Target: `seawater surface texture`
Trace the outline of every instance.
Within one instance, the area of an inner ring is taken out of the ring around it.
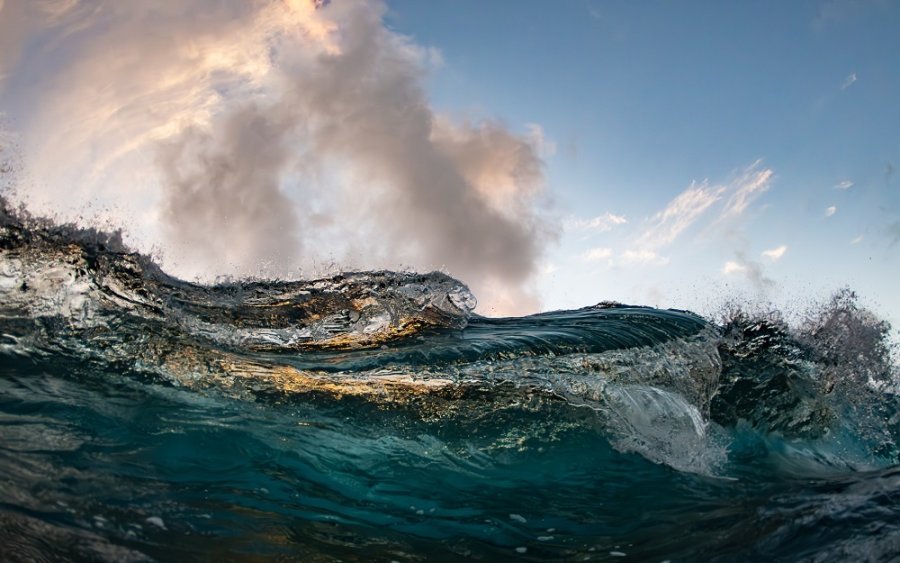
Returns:
[[[794,328],[775,315],[734,312],[716,324],[689,312],[609,304],[519,318],[489,319],[472,314],[476,301],[463,284],[441,273],[354,272],[309,282],[235,282],[206,287],[169,278],[148,258],[131,252],[113,235],[49,223],[11,212],[2,204],[0,241],[0,560],[100,560],[495,561],[567,561],[896,560],[900,555],[900,418],[888,327],[843,292]]]

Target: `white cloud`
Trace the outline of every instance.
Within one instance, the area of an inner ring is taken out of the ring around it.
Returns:
[[[581,259],[585,262],[594,262],[610,258],[612,256],[613,252],[611,248],[601,247],[597,247],[588,250],[581,255]]]
[[[632,248],[621,255],[620,264],[667,264],[669,259],[659,254],[659,250],[670,245],[718,204],[718,214],[713,221],[707,221],[707,225],[701,236],[723,236],[721,230],[715,233],[714,228],[722,223],[734,221],[743,215],[754,201],[770,189],[774,174],[772,170],[761,166],[762,161],[758,160],[737,174],[735,178],[727,184],[710,185],[707,180],[699,184],[695,182],[669,202],[665,208],[647,220],[647,226],[632,244]],[[730,226],[724,234],[732,234],[735,226]]]
[[[718,221],[722,221],[742,215],[749,205],[762,194],[769,190],[774,173],[770,168],[759,169],[762,160],[758,160],[749,167],[743,173],[730,187],[733,192],[727,201]]]
[[[854,182],[850,180],[843,180],[834,186],[835,189],[844,190],[846,190],[850,188],[854,185]]]
[[[659,212],[651,218],[652,225],[637,239],[637,246],[643,249],[653,249],[670,244],[685,230],[689,227],[706,211],[721,198],[725,188],[721,186],[710,187],[705,183],[699,185],[692,183],[690,187],[673,199],[665,209]]]
[[[761,253],[762,256],[771,260],[774,262],[779,260],[783,257],[786,252],[788,247],[786,245],[782,245],[777,248],[766,250]]]
[[[831,206],[825,209],[825,217],[829,217],[833,216],[836,212],[837,211],[837,207],[835,206]]]
[[[727,261],[722,269],[722,273],[727,275],[735,273],[742,273],[747,271],[747,266],[738,262],[734,261]]]
[[[846,77],[841,87],[843,91],[857,81],[857,76],[855,71]]]
[[[622,255],[622,262],[628,264],[659,265],[664,265],[669,262],[669,258],[660,255],[654,251],[645,249],[640,249],[638,250],[631,250],[625,251]]]
[[[864,235],[859,235],[850,242],[850,244],[855,245],[861,243],[864,237],[862,236]]]
[[[610,230],[616,226],[629,223],[624,216],[614,214],[609,212],[604,213],[604,214],[588,219],[574,217],[570,218],[566,221],[566,227],[575,230],[589,230],[601,232],[605,232]]]

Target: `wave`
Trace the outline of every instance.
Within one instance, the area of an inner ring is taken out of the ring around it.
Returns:
[[[11,211],[4,202],[0,230],[0,291],[4,352],[18,355],[63,354],[156,377],[183,387],[226,389],[237,394],[310,394],[365,397],[387,403],[408,403],[414,398],[444,403],[473,389],[509,384],[528,393],[540,392],[605,413],[625,442],[666,463],[685,466],[669,452],[673,429],[681,425],[689,437],[704,439],[708,421],[729,427],[744,423],[763,433],[816,440],[836,430],[847,413],[888,394],[876,388],[896,380],[896,368],[890,361],[889,326],[855,304],[854,295],[844,292],[799,331],[775,317],[732,311],[720,325],[689,312],[605,303],[577,310],[546,313],[519,318],[491,319],[472,314],[477,301],[464,284],[442,273],[350,272],[312,281],[235,281],[209,286],[185,282],[168,276],[151,258],[128,250],[118,234],[57,224]],[[897,460],[896,428],[883,429],[871,454]]]
[[[212,426],[242,433],[248,445],[286,441],[318,460],[295,468],[330,493],[296,483],[340,522],[366,527],[386,520],[405,523],[404,498],[427,507],[431,495],[449,504],[432,478],[411,468],[419,484],[402,480],[368,490],[360,482],[379,483],[387,458],[403,467],[436,467],[451,479],[471,479],[487,489],[526,479],[503,468],[528,452],[554,451],[561,475],[592,460],[599,480],[616,479],[639,495],[641,484],[666,482],[665,471],[702,477],[686,496],[703,505],[699,490],[725,500],[730,482],[754,483],[771,496],[761,511],[774,519],[801,514],[832,488],[848,503],[861,487],[869,499],[847,507],[853,517],[887,526],[884,518],[868,515],[885,501],[872,484],[895,479],[900,459],[900,407],[889,325],[858,305],[851,291],[840,292],[797,327],[788,325],[777,312],[752,313],[733,307],[717,323],[690,312],[609,303],[518,318],[491,319],[473,313],[477,301],[464,284],[442,273],[349,272],[313,281],[244,280],[203,286],[169,277],[150,257],[129,251],[118,234],[57,224],[10,210],[4,202],[0,209],[0,351],[6,412],[23,429],[33,424],[31,407],[19,412],[32,395],[55,405],[57,393],[69,394],[66,403],[100,417],[121,392],[146,408],[177,391],[188,406],[156,406],[201,438]],[[721,530],[720,556],[764,554],[798,528],[787,523],[747,540],[738,527]],[[10,515],[0,509],[0,520],[25,538],[45,533],[63,539],[70,533],[36,517],[42,501],[18,499],[9,506],[40,506]],[[446,537],[449,525],[464,544],[491,536],[461,508],[436,528],[416,528],[411,537]],[[80,451],[85,440],[63,429],[55,433],[41,430],[61,452]],[[643,554],[698,556],[670,538]],[[32,455],[11,429],[1,443],[21,461]],[[836,554],[869,542],[855,535],[815,552]],[[565,493],[546,500],[564,514],[580,495]],[[34,489],[36,474],[9,469],[21,478],[18,495]],[[286,412],[312,413],[304,435]],[[831,530],[836,515],[819,511],[809,517]],[[800,494],[777,483],[818,482]],[[477,503],[469,489],[449,487],[453,495]],[[303,528],[304,542],[321,541],[320,531]],[[588,498],[609,498],[591,483]],[[693,511],[701,529],[711,514]],[[558,477],[566,487],[585,476]],[[229,422],[249,416],[247,429]],[[891,553],[891,545],[876,542],[880,553]],[[55,381],[48,390],[33,381]],[[206,463],[230,463],[213,456]],[[514,533],[500,543],[519,541]]]

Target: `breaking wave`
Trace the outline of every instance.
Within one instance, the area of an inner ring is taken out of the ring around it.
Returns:
[[[886,560],[900,556],[900,448],[900,415],[889,325],[858,305],[852,292],[842,291],[798,326],[790,326],[775,312],[750,314],[736,307],[716,323],[692,313],[610,303],[519,318],[489,319],[473,314],[476,300],[464,284],[442,273],[350,272],[314,281],[238,281],[206,286],[171,278],[149,258],[126,249],[118,236],[30,218],[3,205],[0,214],[0,366],[0,542],[8,559],[247,559],[295,557],[317,560],[598,559],[623,556],[644,559],[844,558]]]

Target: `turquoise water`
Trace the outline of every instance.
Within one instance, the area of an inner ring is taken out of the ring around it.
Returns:
[[[0,246],[0,560],[30,560],[569,561],[896,560],[900,555],[900,414],[888,327],[846,294],[838,295],[801,326],[789,326],[776,315],[731,314],[715,323],[690,313],[611,304],[514,319],[485,319],[471,313],[475,301],[463,284],[443,275],[361,271],[312,282],[236,282],[208,288],[175,280],[107,235],[21,219],[5,211]]]

